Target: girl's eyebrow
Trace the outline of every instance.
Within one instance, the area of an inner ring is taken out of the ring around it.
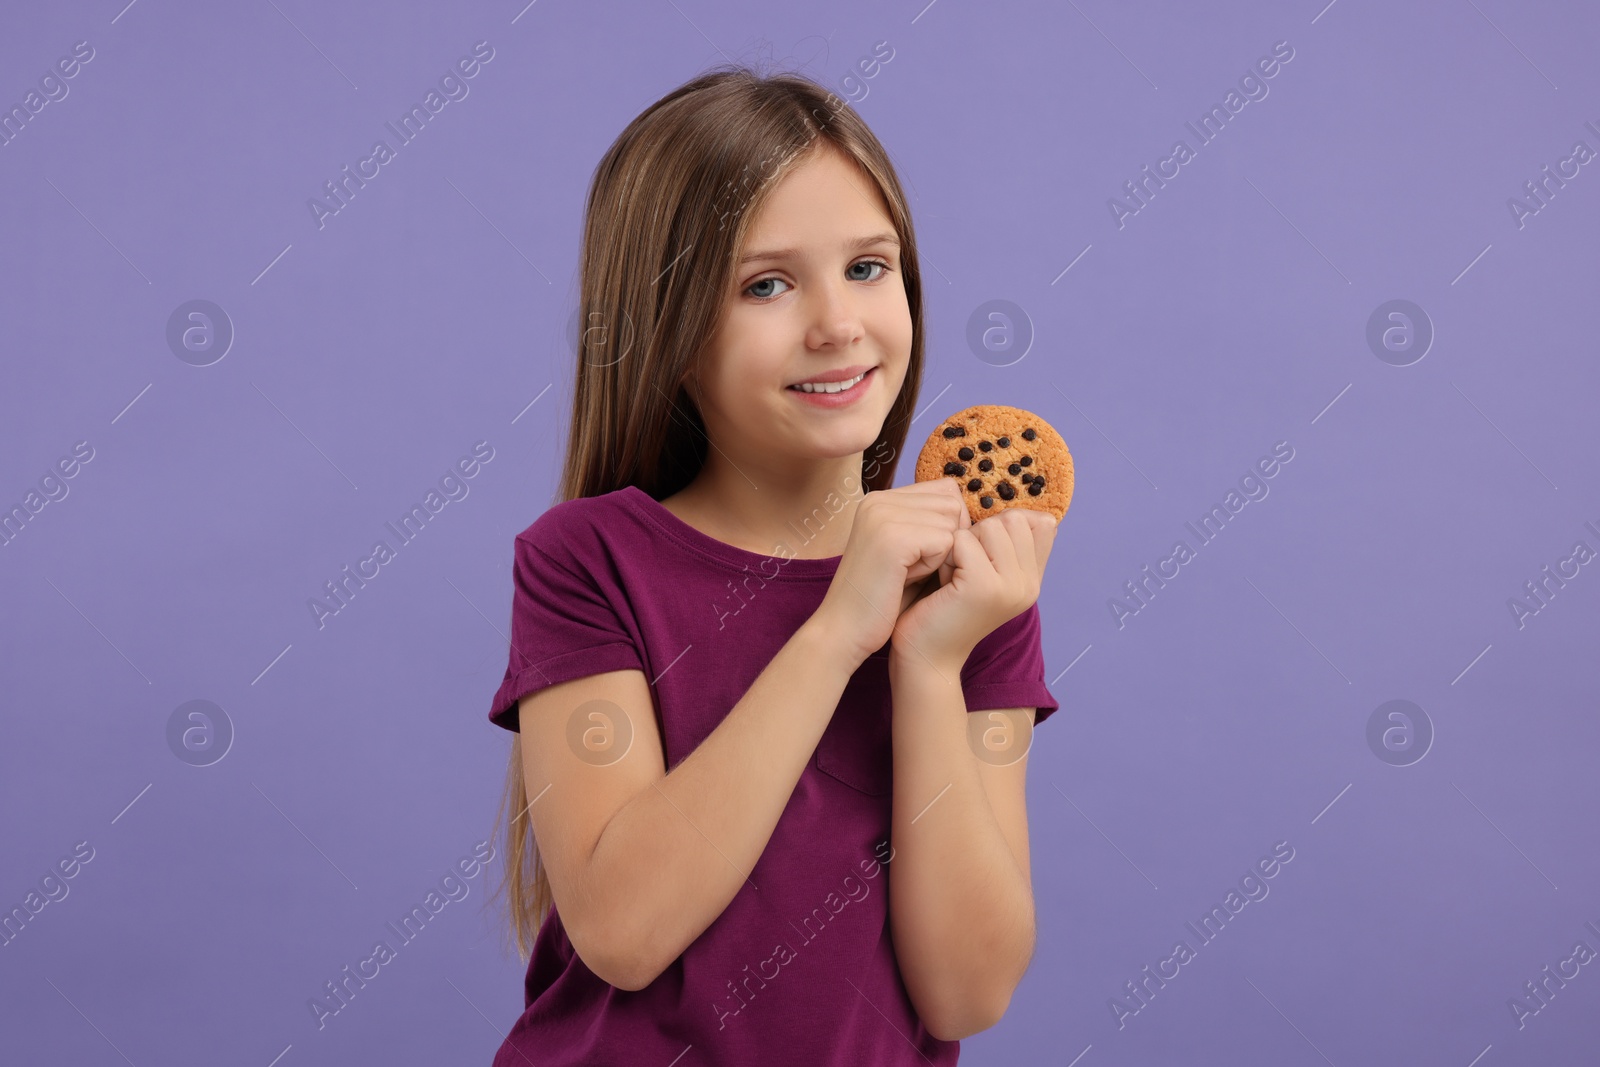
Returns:
[[[743,265],[751,262],[786,259],[798,256],[799,250],[791,248],[783,248],[749,253],[742,255],[738,262]],[[898,248],[900,243],[894,233],[880,233],[858,238],[845,244],[845,251],[853,251],[879,244],[891,244]]]

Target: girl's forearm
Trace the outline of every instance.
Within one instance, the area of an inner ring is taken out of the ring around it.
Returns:
[[[721,914],[745,882],[768,842],[856,667],[815,617],[797,630],[708,737],[665,776],[623,805],[602,831],[590,858],[585,879],[592,914],[607,916],[605,941],[616,973],[626,976],[624,988],[641,989],[662,972]]]
[[[961,663],[926,663],[913,651],[902,657],[898,650],[890,658],[893,699],[892,743],[894,756],[892,834],[895,856],[890,903],[891,926],[897,958],[909,993],[930,1033],[954,1041],[992,1026],[999,1020],[1032,955],[1035,932],[1032,890],[1011,851],[991,807],[968,742],[966,707],[959,680]]]

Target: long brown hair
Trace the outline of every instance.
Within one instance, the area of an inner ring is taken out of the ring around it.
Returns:
[[[861,118],[843,100],[800,73],[766,74],[735,65],[715,68],[675,88],[635,118],[608,149],[593,174],[586,206],[580,269],[578,334],[572,415],[556,503],[636,486],[660,501],[694,480],[707,455],[707,433],[684,381],[717,327],[746,231],[779,178],[816,151],[831,147],[855,162],[879,189],[900,244],[901,270],[914,331],[905,380],[874,445],[863,454],[863,491],[891,488],[920,387],[924,348],[920,271],[909,207],[888,154]],[[519,732],[513,736],[498,826],[506,824],[503,876],[499,890],[509,902],[511,934],[525,962],[553,900],[530,825]]]

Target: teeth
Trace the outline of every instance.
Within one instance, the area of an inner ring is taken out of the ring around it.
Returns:
[[[846,381],[831,383],[803,383],[790,387],[805,392],[815,392],[836,393],[852,387],[864,379],[866,371],[854,378]]]

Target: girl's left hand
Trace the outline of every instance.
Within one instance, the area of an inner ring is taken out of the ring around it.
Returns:
[[[928,581],[929,592],[915,600],[899,616],[892,635],[893,653],[960,668],[980,640],[1036,602],[1057,526],[1053,515],[1028,508],[1009,508],[973,524],[963,508],[961,527],[955,531],[951,556]]]

